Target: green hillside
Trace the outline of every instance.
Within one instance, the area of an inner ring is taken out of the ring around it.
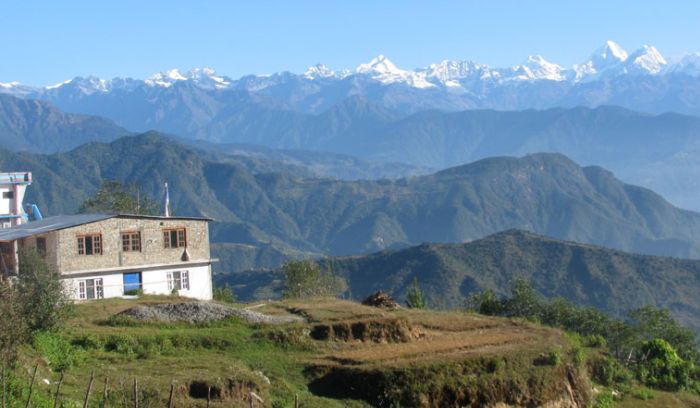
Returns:
[[[670,310],[683,324],[700,331],[700,261],[632,254],[606,248],[553,239],[518,230],[510,230],[465,244],[427,244],[396,251],[386,251],[364,256],[333,258],[328,261],[335,272],[346,277],[353,295],[359,298],[381,289],[391,293],[402,300],[415,277],[432,305],[452,307],[458,306],[472,293],[489,288],[504,296],[516,278],[523,278],[531,282],[537,291],[550,298],[560,296],[579,304],[592,306],[621,316],[628,310],[648,305],[653,305]]]
[[[57,109],[47,102],[23,99],[0,93],[0,147],[16,150],[23,150],[35,152],[52,152],[69,150],[85,143],[95,141],[108,142],[131,133],[110,120],[95,116],[80,114],[65,113]]]
[[[425,176],[375,181],[346,181],[302,178],[284,173],[253,173],[235,162],[218,160],[210,154],[182,146],[158,134],[149,133],[140,136],[123,138],[109,144],[91,143],[69,152],[49,155],[4,152],[0,157],[0,168],[33,171],[36,182],[28,191],[27,202],[36,202],[47,215],[75,212],[84,198],[94,193],[102,180],[111,179],[136,183],[158,200],[163,195],[163,182],[169,182],[172,207],[176,214],[203,215],[217,220],[211,227],[213,241],[253,245],[260,249],[270,246],[283,253],[305,253],[347,255],[415,245],[424,242],[466,242],[509,228],[519,228],[558,238],[590,243],[636,252],[692,258],[700,256],[700,214],[675,208],[652,191],[622,183],[610,173],[598,167],[581,167],[564,156],[556,154],[533,154],[521,158],[501,157],[491,158]],[[235,265],[221,265],[221,271],[228,272],[244,269]]]

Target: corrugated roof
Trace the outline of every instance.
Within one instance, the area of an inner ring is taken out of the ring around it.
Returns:
[[[118,216],[114,214],[79,214],[77,215],[69,215],[48,217],[42,220],[27,223],[7,229],[0,229],[0,241],[11,241],[24,238],[35,235],[85,224],[100,221]]]
[[[49,232],[105,220],[116,217],[121,218],[155,219],[172,220],[188,220],[211,221],[209,218],[191,217],[178,217],[148,216],[128,214],[79,214],[75,215],[65,215],[48,217],[39,221],[35,221],[6,229],[0,229],[0,241],[11,241]]]

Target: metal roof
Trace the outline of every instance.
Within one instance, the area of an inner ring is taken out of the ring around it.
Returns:
[[[112,218],[128,218],[151,219],[176,220],[187,220],[210,221],[212,219],[193,217],[176,217],[150,216],[127,214],[78,214],[76,215],[67,215],[47,217],[42,220],[30,222],[6,229],[0,229],[0,241],[11,241],[49,232],[77,226],[105,220]]]
[[[46,218],[42,220],[30,222],[6,229],[0,229],[0,241],[12,241],[35,235],[85,224],[100,221],[111,218],[116,217],[116,215],[100,214],[81,214],[77,215],[55,216]]]

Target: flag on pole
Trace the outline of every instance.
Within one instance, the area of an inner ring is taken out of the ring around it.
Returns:
[[[165,182],[165,191],[164,210],[164,216],[166,217],[170,217],[170,202],[168,184],[169,183]]]

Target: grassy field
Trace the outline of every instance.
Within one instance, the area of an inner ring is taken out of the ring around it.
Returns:
[[[251,397],[256,407],[291,407],[297,395],[301,407],[436,406],[454,405],[477,406],[500,401],[516,405],[539,405],[568,398],[587,403],[591,387],[583,363],[577,360],[575,346],[562,332],[526,322],[457,312],[443,312],[402,309],[391,311],[339,300],[290,301],[234,306],[249,307],[266,314],[303,316],[307,322],[281,325],[248,324],[236,318],[204,325],[184,323],[143,323],[111,317],[125,309],[141,304],[185,301],[177,298],[154,297],[134,301],[110,299],[79,304],[65,331],[57,337],[71,344],[69,352],[43,352],[28,348],[23,355],[24,377],[28,378],[34,364],[39,364],[35,393],[49,402],[60,374],[53,369],[66,358],[73,361],[65,372],[61,393],[64,406],[81,406],[91,373],[95,374],[90,406],[100,406],[105,378],[109,381],[110,396],[108,406],[131,406],[133,381],[138,380],[142,407],[163,406],[174,383],[175,407],[204,407],[210,386],[213,407],[250,406]],[[673,406],[695,406],[693,398],[655,392],[655,400],[637,400],[641,404],[675,399],[682,402]]]

